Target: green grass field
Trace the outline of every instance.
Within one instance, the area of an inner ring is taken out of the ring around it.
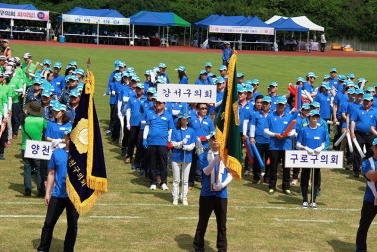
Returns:
[[[318,210],[301,209],[300,185],[290,187],[295,195],[291,198],[281,192],[281,175],[279,171],[278,190],[272,197],[267,194],[268,186],[264,184],[251,184],[252,177],[246,177],[240,182],[233,181],[229,186],[229,198],[227,232],[229,251],[355,251],[355,239],[365,187],[364,178],[354,179],[351,171],[324,169],[322,173],[322,196],[317,198]],[[171,192],[159,190],[151,192],[148,184],[120,158],[120,147],[110,142],[110,138],[102,134],[109,185],[109,192],[101,197],[90,212],[80,217],[76,251],[193,251],[192,244],[197,222],[200,185],[188,194],[189,207],[173,206]],[[128,66],[133,66],[141,78],[146,69],[151,68],[163,60],[168,66],[167,72],[172,82],[177,80],[175,68],[180,65],[186,65],[189,80],[193,83],[206,61],[211,61],[217,69],[221,62],[221,54],[195,53],[171,53],[166,50],[162,52],[106,50],[92,49],[12,45],[15,55],[21,56],[26,52],[32,53],[34,62],[48,58],[53,61],[61,61],[65,67],[71,60],[76,60],[81,68],[90,56],[92,64],[91,69],[95,75],[96,81],[95,101],[100,124],[104,134],[109,120],[108,97],[101,97],[107,86],[107,80],[115,59],[125,60]],[[11,148],[5,150],[6,161],[0,161],[1,176],[0,193],[0,251],[33,251],[37,248],[47,208],[34,190],[31,198],[23,198],[23,165],[21,161],[20,139],[12,141]],[[339,73],[347,74],[352,71],[357,78],[362,77],[370,80],[369,84],[374,86],[375,66],[375,59],[348,58],[298,57],[248,55],[238,55],[237,70],[244,73],[247,79],[258,78],[261,82],[260,91],[264,94],[269,81],[278,81],[281,94],[286,93],[287,83],[295,81],[298,76],[304,77],[308,71],[313,71],[320,77],[327,73],[331,67],[337,67]],[[62,215],[55,228],[51,251],[62,251],[66,225],[65,215]],[[210,220],[206,236],[206,251],[216,251],[216,221]],[[372,224],[369,234],[368,244],[370,251],[377,251],[377,245],[373,233],[377,232],[377,226]],[[172,178],[170,173],[168,184],[170,190]]]

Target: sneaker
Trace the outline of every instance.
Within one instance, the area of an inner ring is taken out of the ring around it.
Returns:
[[[25,191],[24,194],[24,196],[29,197],[31,196],[31,191]]]
[[[317,209],[317,206],[315,202],[312,203],[311,202],[309,206],[313,208],[311,209]]]
[[[270,179],[266,178],[264,179],[264,183],[269,184],[269,180]]]
[[[147,174],[144,179],[145,182],[150,182],[149,176]]]
[[[38,192],[38,193],[37,197],[42,198],[46,197],[45,196],[45,192]]]
[[[317,190],[316,196],[319,197],[321,196],[321,194],[320,190]]]
[[[311,182],[312,181],[308,180],[308,185],[311,186]]]
[[[353,169],[353,168],[352,164],[348,164],[346,167],[346,171],[347,170]]]
[[[178,199],[173,199],[173,205],[178,205]]]
[[[121,156],[123,156],[121,157],[126,156],[126,149],[122,149]]]
[[[250,171],[249,170],[245,170],[244,172],[244,176],[249,176],[250,175]]]
[[[183,199],[182,204],[183,206],[187,206],[188,204],[188,203],[187,199]]]
[[[2,154],[0,154],[0,160],[5,160],[4,155]]]
[[[285,190],[284,193],[285,194],[289,196],[292,196],[293,195],[291,191],[289,190]]]
[[[302,208],[307,209],[308,207],[308,202],[304,202],[303,201]]]
[[[257,184],[261,181],[257,180],[253,180],[252,184],[253,182],[253,184]]]
[[[150,190],[156,190],[156,185],[151,185],[150,188]]]
[[[133,170],[137,170],[138,165],[136,164],[134,164],[131,169]]]
[[[130,157],[126,157],[125,162],[127,164],[129,164],[131,162],[131,158]]]
[[[359,178],[359,171],[355,171],[354,173],[354,177],[357,178]]]
[[[13,139],[17,139],[19,137],[17,135],[13,135],[12,138]]]
[[[296,185],[298,181],[298,179],[292,179],[292,185]]]
[[[113,133],[109,130],[107,130],[105,134],[106,135],[111,135]]]
[[[145,174],[145,173],[144,169],[142,169],[139,171],[139,175],[142,176]]]
[[[164,182],[161,186],[161,189],[165,191],[166,190],[168,190],[168,188],[166,184]]]
[[[261,176],[262,178],[265,174],[265,170],[263,168],[261,171]]]
[[[274,189],[269,189],[268,193],[269,195],[273,195],[275,191]]]

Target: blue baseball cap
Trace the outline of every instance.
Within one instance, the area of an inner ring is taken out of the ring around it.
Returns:
[[[68,80],[73,80],[77,81],[78,79],[79,78],[75,75],[68,75]]]
[[[369,100],[369,101],[373,100],[373,96],[372,95],[368,93],[369,94],[366,94],[364,95],[363,100]]]
[[[226,45],[230,45],[230,42],[229,41],[225,41],[224,44]]]
[[[247,84],[246,85],[246,91],[249,92],[253,92],[254,90],[252,86],[253,85]]]
[[[358,83],[360,83],[364,81],[365,83],[368,82],[365,78],[359,78],[358,81]]]
[[[355,78],[355,75],[353,73],[349,73],[348,76],[349,79],[354,78]]]
[[[359,87],[356,91],[356,94],[364,94],[364,90],[360,88]]]
[[[330,88],[329,83],[325,82],[322,82],[321,85],[321,87],[323,87],[327,89],[328,91]]]
[[[115,60],[114,65],[114,67],[118,68],[117,67],[121,61],[122,60]]]
[[[330,75],[326,74],[325,73],[323,80],[330,79],[331,78]]]
[[[241,84],[237,84],[237,91],[238,93],[242,93],[247,92],[246,88],[242,85]]]
[[[317,108],[320,108],[320,103],[316,101],[314,101],[309,105]]]
[[[180,66],[176,69],[174,70],[179,71],[184,71],[182,72],[186,71],[186,68],[184,66]]]
[[[41,78],[37,77],[35,77],[33,81],[33,84],[37,84],[41,85],[42,83],[42,82]]]
[[[217,78],[215,82],[215,84],[221,83],[222,85],[224,82],[224,78],[220,76],[218,77]]]
[[[303,103],[301,109],[304,110],[310,110],[310,104],[308,103]]]
[[[121,73],[116,73],[115,72],[114,77],[116,81],[120,81],[122,77]]]
[[[77,69],[76,70],[76,74],[80,74],[84,76],[85,72],[83,69],[79,68]]]
[[[120,67],[125,67],[126,65],[126,63],[121,61],[122,62],[118,62],[120,63],[116,66],[119,67],[117,69]]]
[[[61,62],[55,62],[54,64],[54,68],[58,68],[61,69],[62,67],[62,66]]]
[[[52,94],[51,90],[47,89],[43,89],[42,93],[41,94],[41,95],[46,97],[50,97]]]
[[[188,113],[179,112],[178,117],[179,118],[187,119],[191,117],[187,114]]]
[[[160,77],[158,77],[154,84],[160,83],[161,84],[166,84],[165,79]]]
[[[68,64],[66,67],[66,70],[72,68],[72,65]]]
[[[375,89],[372,87],[367,87],[366,92],[375,92]]]
[[[142,83],[138,83],[136,86],[136,88],[144,89],[144,84]]]
[[[262,102],[266,102],[271,103],[272,101],[271,97],[269,96],[264,96],[262,100]]]
[[[287,100],[285,96],[279,96],[276,103],[279,104],[286,104],[287,102]]]
[[[69,96],[79,97],[80,95],[80,93],[78,89],[76,88],[74,89],[72,89],[69,94]]]
[[[251,85],[259,85],[259,80],[257,79],[252,79],[251,81]]]
[[[338,80],[343,81],[345,81],[347,79],[345,75],[341,74],[338,75]]]
[[[377,139],[376,137],[373,141],[372,145],[374,146],[377,145]]]
[[[201,70],[200,73],[200,75],[204,75],[203,74],[207,75],[208,73],[207,74],[206,70]]]
[[[77,62],[75,61],[71,61],[69,64],[72,66],[76,66],[77,68]]]
[[[225,65],[221,65],[219,68],[220,71],[225,70],[227,70],[227,67]]]
[[[332,72],[337,72],[336,68],[331,68],[330,70],[330,74]]]
[[[212,67],[212,63],[210,62],[206,62],[205,65],[205,67]]]
[[[50,67],[51,63],[51,60],[49,59],[44,59],[43,63],[41,64],[44,65],[49,65]]]
[[[158,100],[157,99],[157,93],[158,92],[154,93],[152,99]]]
[[[58,100],[52,99],[50,102],[50,107],[53,108],[51,107],[55,106],[56,103],[60,103],[59,102]]]
[[[131,73],[127,71],[123,71],[121,75],[121,77],[130,77],[131,75]]]
[[[296,83],[299,82],[305,82],[305,79],[302,77],[298,77]]]
[[[317,115],[320,116],[319,111],[317,110],[311,110],[309,114],[309,116],[313,116]]]
[[[150,93],[155,94],[156,93],[156,89],[153,87],[149,87],[147,91],[147,93]]]
[[[244,77],[244,74],[240,72],[239,71],[236,75],[237,79],[238,78]]]
[[[157,67],[162,68],[167,68],[166,64],[162,62],[158,64],[160,65]]]
[[[134,68],[132,67],[128,67],[126,70],[129,72],[134,72]]]
[[[252,85],[251,82],[251,80],[247,80],[243,83],[246,85]]]
[[[146,70],[145,74],[143,74],[147,76],[151,74],[151,70]]]
[[[308,77],[312,77],[316,78],[319,76],[316,76],[314,72],[310,72],[305,76]]]
[[[209,75],[208,76],[212,78],[216,78],[217,77],[216,74],[215,74],[211,72],[207,74]]]
[[[269,87],[273,86],[276,87],[278,86],[277,82],[273,81],[271,83],[270,81]]]
[[[84,82],[80,82],[79,84],[78,82],[77,89],[80,91],[82,91],[84,87]]]
[[[348,92],[349,96],[350,95],[356,94],[356,90],[353,88],[349,88],[347,92]]]

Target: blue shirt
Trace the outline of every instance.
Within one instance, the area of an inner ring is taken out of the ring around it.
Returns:
[[[201,191],[200,196],[215,196],[219,198],[228,198],[227,186],[220,191],[211,191],[212,184],[211,183],[211,174],[207,175],[203,173],[202,178],[202,187]],[[214,180],[216,183],[217,179],[218,171],[219,167],[219,163],[217,163],[214,168],[215,180]],[[221,180],[219,181],[224,182],[227,177],[228,173],[227,169],[225,167],[224,170],[224,174],[222,174]],[[206,156],[203,161],[204,161],[203,165],[204,165],[202,168],[208,167],[208,161]],[[214,153],[214,157],[218,156]]]
[[[309,94],[312,94],[313,93],[315,89],[313,85],[309,84],[308,82],[304,82],[303,85],[302,90],[306,90]]]
[[[214,125],[212,121],[209,117],[205,116],[202,119],[202,121],[200,121],[198,116],[196,115],[198,114],[193,114],[189,120],[189,123],[194,130],[196,135],[196,137],[204,136],[213,135],[215,131],[215,129]],[[209,148],[209,144],[207,139],[206,141],[202,141],[202,144],[203,148],[207,149]]]
[[[59,198],[68,198],[68,196],[66,190],[66,175],[67,171],[68,153],[64,150],[66,149],[58,149],[53,152],[50,160],[48,166],[49,169],[54,169],[55,171],[55,182],[56,184],[53,189],[52,196]]]
[[[324,150],[328,150],[330,146],[330,136],[328,132],[328,125],[327,123],[324,119],[320,118],[319,122],[316,124],[325,130],[326,136],[325,142],[325,146]],[[310,122],[309,118],[304,118],[303,120],[302,118],[301,124],[307,126],[311,123]],[[299,132],[297,128],[296,127],[296,132]]]
[[[372,106],[368,111],[362,106],[357,109],[354,110],[350,117],[350,121],[355,121],[355,131],[359,131],[365,133],[370,133],[370,127],[372,120],[372,119],[376,113],[376,108],[375,110]]]
[[[243,124],[244,120],[249,120],[250,123],[251,118],[254,113],[253,109],[253,105],[251,103],[247,102],[246,103],[242,108],[242,106],[240,102],[238,102],[238,108],[240,124],[240,132],[243,132]]]
[[[163,77],[161,78],[165,79],[165,81],[168,85],[170,82],[168,75],[165,73],[161,73],[163,74],[158,74],[158,77]]]
[[[64,139],[64,133],[67,129],[68,127],[72,127],[72,123],[68,122],[64,124],[59,124],[55,121],[51,121],[53,122],[48,122],[47,126],[46,133],[45,132],[46,137],[49,137],[53,139]]]
[[[323,94],[324,93],[319,93],[315,96],[314,101],[320,102],[320,109],[319,114],[320,112],[320,117],[324,119],[329,119],[330,117],[330,105],[331,95],[327,94],[329,93]]]
[[[131,116],[129,121],[131,126],[140,126],[141,117],[141,113],[140,109],[142,104],[146,99],[147,98],[143,95],[139,98],[135,95],[131,97],[127,103],[126,109],[131,109]]]
[[[266,123],[264,128],[268,128],[270,132],[276,133],[278,134],[282,134],[283,132],[284,127],[287,126],[288,122],[290,119],[292,115],[289,114],[284,112],[284,113],[281,118],[278,113],[278,112],[275,111],[268,115],[267,118]],[[289,137],[283,138],[285,139],[280,140],[275,137],[270,137],[270,150],[292,150],[291,141]]]
[[[58,75],[56,76],[54,76],[54,78],[51,82],[51,83],[55,88],[55,93],[59,96],[63,88],[64,90],[65,86],[66,88],[65,77]]]
[[[144,95],[147,96],[147,92],[150,87],[154,87],[154,84],[149,82],[147,81],[149,80],[145,80],[144,85]]]
[[[224,61],[228,61],[231,57],[233,53],[233,50],[230,46],[229,48],[227,47],[222,43],[220,45],[219,43],[219,48],[222,49],[223,53],[222,58]]]
[[[185,76],[183,76],[181,80],[180,79],[179,84],[188,84],[188,78]]]
[[[183,130],[180,128],[174,127],[171,140],[173,142],[179,142],[183,140],[185,138],[187,139],[187,143],[184,145],[189,145],[196,142],[196,138],[195,133],[193,129],[189,127],[185,130]],[[173,148],[172,153],[172,161],[177,162],[192,162],[192,150],[190,151],[184,151],[182,148],[180,149]]]
[[[201,79],[197,79],[195,83],[193,84],[206,85],[210,85],[209,80],[208,82],[208,77],[206,80],[202,81]]]
[[[337,118],[341,118],[341,113],[339,108],[341,107],[341,104],[348,101],[348,95],[342,92],[338,92],[334,98],[333,104],[337,104],[337,109],[336,116]]]
[[[261,95],[263,94],[258,91],[254,92],[256,93],[253,93],[252,99],[250,100],[255,101],[255,98],[260,95]]]
[[[270,111],[274,111],[276,110],[277,100],[279,96],[280,95],[273,96],[269,95],[271,98],[271,104]]]
[[[367,183],[366,188],[364,198],[365,201],[374,203],[375,202],[375,198],[372,191],[368,185]],[[369,159],[368,159],[363,162],[362,163],[362,173],[367,181],[370,181],[365,175],[367,172],[373,170],[370,163]],[[373,157],[372,157],[375,167],[377,167],[377,160]],[[377,182],[375,182],[374,185],[376,188],[377,190]]]
[[[298,134],[297,138],[297,142],[299,142],[304,146],[306,146],[312,149],[314,149],[321,146],[326,140],[326,133],[324,129],[322,127],[318,126],[314,129],[313,129],[308,126],[306,126],[301,129]]]
[[[338,78],[330,78],[330,83],[329,81],[330,90],[334,85],[335,87],[338,91],[338,92],[342,92],[343,91],[338,89],[340,85],[338,83]]]
[[[267,117],[270,113],[270,112],[265,115],[262,111],[258,111],[256,112],[255,112],[250,123],[251,125],[255,125],[255,141],[260,144],[267,144],[270,142],[270,138],[269,136],[264,134],[264,130],[267,118]]]
[[[145,125],[149,125],[149,131],[147,141],[149,146],[150,145],[163,146],[167,146],[168,142],[168,130],[174,128],[172,116],[167,112],[165,111],[160,115],[158,115],[156,111],[154,111],[147,115],[149,116],[148,117]]]

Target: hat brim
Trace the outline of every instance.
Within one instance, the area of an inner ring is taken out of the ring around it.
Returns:
[[[27,103],[25,106],[25,108],[28,114],[35,116],[42,116],[44,113],[44,109],[41,107],[43,106],[41,106],[39,111],[32,111],[31,108],[31,103]]]

